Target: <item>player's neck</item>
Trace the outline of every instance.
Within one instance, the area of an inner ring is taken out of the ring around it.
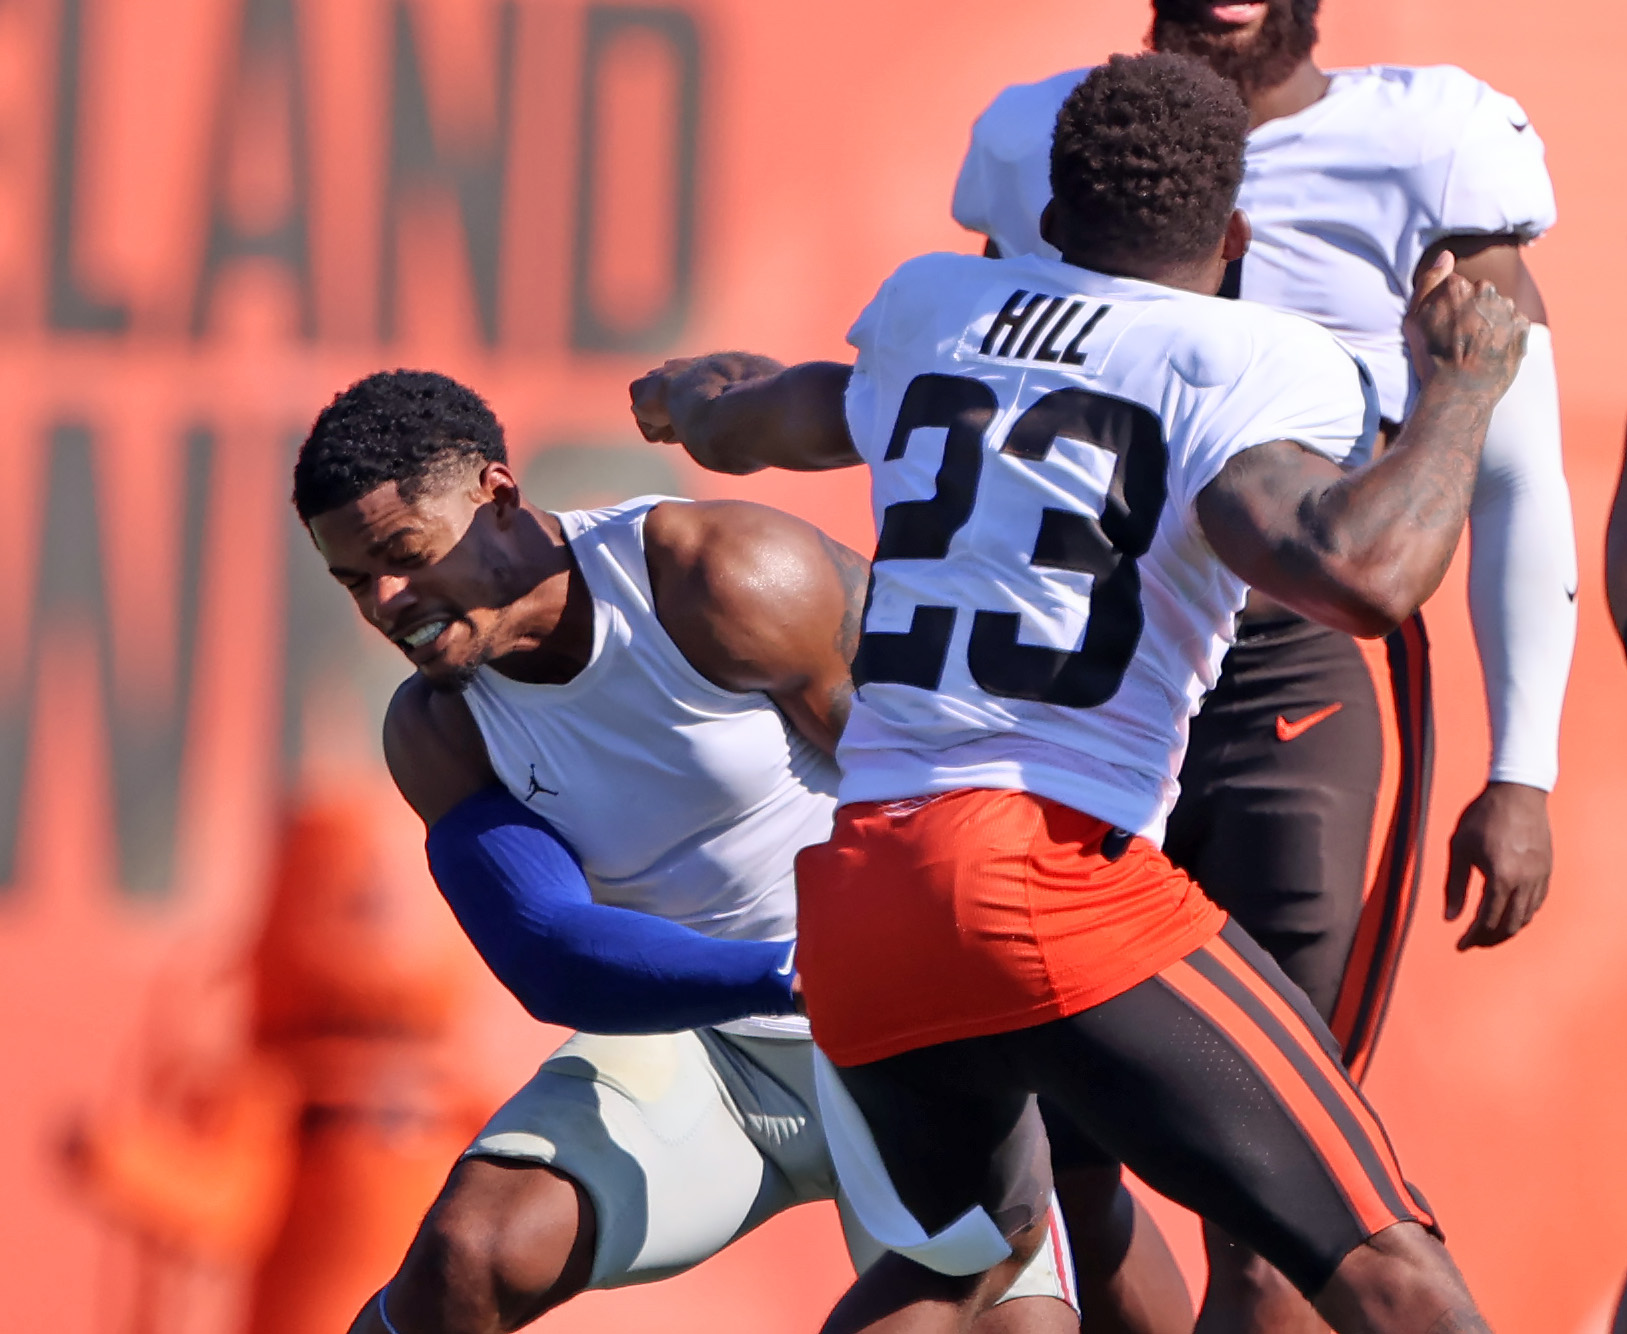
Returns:
[[[1284,81],[1267,89],[1250,91],[1247,95],[1251,129],[1272,120],[1296,114],[1320,100],[1326,93],[1331,81],[1329,76],[1316,65],[1313,58],[1307,56]]]
[[[574,678],[591,660],[594,638],[592,597],[555,515],[526,506],[536,527],[526,550],[525,572],[530,588],[507,607],[505,643],[500,654],[489,661],[492,668],[511,679],[534,684],[561,684]]]
[[[1156,264],[1141,266],[1120,261],[1108,266],[1099,261],[1064,253],[1064,261],[1081,268],[1115,277],[1122,277],[1157,285],[1212,296],[1219,290],[1225,269],[1225,259],[1212,258],[1180,264]]]

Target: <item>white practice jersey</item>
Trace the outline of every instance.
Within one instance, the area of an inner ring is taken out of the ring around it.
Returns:
[[[1511,234],[1529,241],[1554,225],[1555,203],[1541,141],[1520,104],[1456,67],[1373,67],[1332,72],[1326,96],[1295,115],[1270,120],[1249,134],[1239,204],[1253,224],[1254,241],[1241,266],[1240,296],[1308,316],[1335,333],[1366,361],[1377,383],[1383,414],[1392,421],[1403,420],[1414,385],[1400,328],[1418,263],[1433,242],[1456,234]],[[977,121],[954,195],[954,216],[964,226],[994,239],[1002,254],[1057,254],[1039,236],[1039,215],[1050,197],[1049,156],[1056,117],[1068,94],[1090,71],[1081,69],[1003,91]]]
[[[1358,362],[1316,324],[1264,308],[1103,275],[1035,255],[1005,260],[934,254],[907,262],[884,285],[847,335],[858,354],[847,401],[848,428],[870,471],[878,539],[872,595],[854,673],[860,686],[840,750],[842,801],[890,800],[967,787],[1029,790],[1156,840],[1175,798],[1189,715],[1214,681],[1246,588],[1212,553],[1194,517],[1195,498],[1235,453],[1282,438],[1297,441],[1340,463],[1365,458],[1378,422],[1377,406]]]
[[[667,918],[714,938],[790,941],[795,935],[794,855],[803,847],[829,838],[838,773],[832,761],[793,729],[765,694],[723,690],[700,675],[668,636],[654,610],[643,541],[644,518],[656,504],[686,502],[646,496],[611,508],[561,513],[557,516],[593,600],[593,649],[589,663],[565,685],[521,683],[482,667],[464,695],[505,788],[554,827],[579,857],[597,902]],[[774,1018],[724,1025],[729,1031],[806,1033],[802,1019]]]

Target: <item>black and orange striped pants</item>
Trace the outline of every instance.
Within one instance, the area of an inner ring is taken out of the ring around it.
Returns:
[[[1271,955],[1331,1029],[1345,1066],[1358,1083],[1366,1075],[1389,1004],[1419,891],[1424,823],[1431,779],[1433,736],[1428,644],[1421,617],[1415,615],[1385,640],[1362,642],[1286,612],[1241,623],[1216,688],[1193,720],[1178,802],[1168,823],[1163,851]],[[1046,1109],[1057,1170],[1108,1166],[1112,1157]]]
[[[1274,958],[1309,997],[1338,1040],[1346,1067],[1359,1082],[1367,1071],[1393,990],[1399,959],[1416,904],[1432,751],[1427,639],[1416,615],[1386,640],[1364,644],[1288,613],[1242,624],[1218,684],[1193,722],[1179,802],[1171,816],[1163,849]]]
[[[980,1206],[1009,1237],[1042,1216],[1051,1190],[1047,1145],[1035,1094],[1157,1190],[1253,1247],[1309,1296],[1321,1290],[1346,1255],[1370,1236],[1400,1222],[1434,1228],[1433,1218],[1407,1185],[1379,1121],[1345,1071],[1328,1031],[1300,991],[1234,922],[1209,942],[1125,993],[1073,1015],[1019,1030],[923,1047],[837,1071],[867,1125],[895,1196],[930,1236]]]

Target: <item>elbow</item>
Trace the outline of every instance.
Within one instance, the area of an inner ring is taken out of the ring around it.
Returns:
[[[1397,603],[1366,604],[1351,614],[1351,622],[1344,631],[1356,638],[1371,639],[1385,638],[1399,628],[1417,608]]]
[[[1400,626],[1416,609],[1416,605],[1397,600],[1350,595],[1341,599],[1336,607],[1314,617],[1331,628],[1360,639],[1378,639],[1386,637]]]
[[[1358,638],[1377,639],[1387,637],[1414,615],[1433,592],[1439,580],[1427,581],[1403,578],[1398,573],[1391,573],[1384,577],[1371,580],[1354,591],[1347,610],[1352,623],[1347,632]]]
[[[1333,628],[1358,638],[1375,639],[1387,637],[1414,614],[1433,590],[1433,583],[1428,588],[1392,569],[1369,574],[1353,575],[1335,581],[1335,594],[1324,603],[1323,614],[1315,617]]]
[[[493,973],[531,1018],[543,1024],[572,1028],[579,1027],[570,996],[561,988],[551,986],[538,970],[521,960],[502,957],[498,952],[482,952]]]
[[[1343,623],[1334,626],[1358,638],[1383,638],[1407,622],[1435,592],[1444,577],[1455,547],[1439,543],[1387,542],[1329,562],[1324,568],[1336,592]]]

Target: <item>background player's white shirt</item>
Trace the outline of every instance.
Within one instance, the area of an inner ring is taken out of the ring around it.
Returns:
[[[1268,121],[1249,133],[1239,204],[1253,225],[1254,241],[1241,269],[1241,296],[1310,317],[1334,332],[1364,359],[1375,377],[1385,417],[1400,422],[1407,411],[1412,380],[1401,328],[1418,263],[1430,245],[1449,234],[1509,234],[1531,240],[1553,226],[1556,205],[1540,139],[1520,104],[1456,67],[1375,67],[1331,72],[1327,94],[1297,114]],[[1090,71],[1083,69],[1004,90],[974,126],[972,142],[955,189],[954,216],[965,226],[993,238],[1003,254],[1056,254],[1038,235],[1039,214],[1049,199],[1049,152],[1056,116],[1068,94]]]
[[[669,637],[655,614],[643,542],[644,519],[655,504],[685,502],[646,496],[611,508],[557,515],[593,600],[593,646],[589,663],[569,682],[559,685],[519,683],[483,667],[464,694],[500,780],[509,791],[550,823],[578,855],[597,901],[677,921],[712,938],[789,941],[795,934],[794,854],[829,837],[837,782],[835,763],[794,730],[765,693],[725,691],[700,675]],[[789,1016],[723,1024],[728,1031],[761,1035],[806,1034],[806,1020]]]
[[[840,749],[842,801],[889,800],[966,787],[1027,789],[1157,840],[1174,797],[1189,715],[1215,679],[1246,589],[1214,556],[1196,523],[1194,500],[1234,453],[1279,439],[1294,439],[1340,462],[1364,456],[1378,417],[1361,367],[1325,330],[1288,314],[1091,272],[1035,255],[1006,261],[936,254],[907,262],[887,281],[847,335],[858,355],[846,405],[851,436],[872,472],[872,499],[880,538],[856,677],[861,684]]]
[[[1338,334],[1369,365],[1386,418],[1402,420],[1415,387],[1400,328],[1420,259],[1434,241],[1457,233],[1537,237],[1555,221],[1555,205],[1541,141],[1519,104],[1456,67],[1376,67],[1332,72],[1325,97],[1295,115],[1266,122],[1249,134],[1239,203],[1253,224],[1254,242],[1241,265],[1240,295],[1307,316]],[[1470,514],[1470,605],[1486,686],[1493,742],[1489,778],[1551,790],[1557,776],[1559,723],[1575,633],[1575,555],[1568,489],[1564,479],[1551,345],[1544,330],[1535,330],[1521,374],[1491,420]],[[953,200],[956,220],[994,240],[1003,254],[1056,254],[1039,236],[1039,217],[1049,198],[1049,154],[1057,112],[1088,68],[1004,90],[977,121]]]

